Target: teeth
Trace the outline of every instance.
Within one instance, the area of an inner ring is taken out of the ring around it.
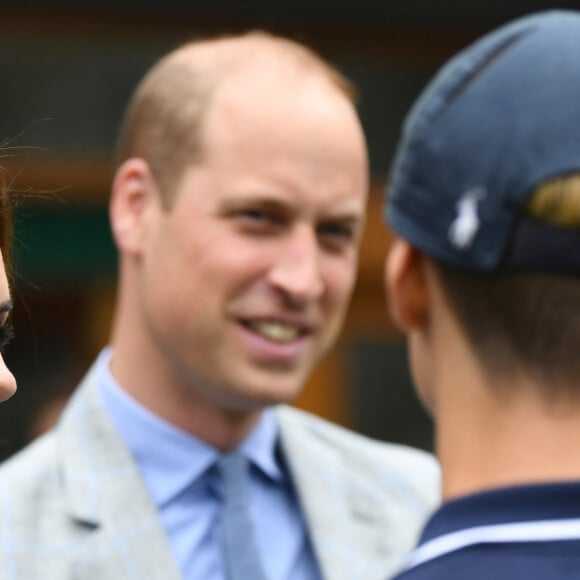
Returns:
[[[273,341],[282,343],[289,342],[296,339],[299,335],[299,331],[296,327],[277,322],[261,321],[259,322],[251,322],[249,325],[251,329],[269,339]]]

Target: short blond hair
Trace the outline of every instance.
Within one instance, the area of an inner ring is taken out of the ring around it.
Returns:
[[[533,192],[525,208],[526,213],[532,217],[556,226],[580,228],[580,174],[571,174],[545,182]]]
[[[154,65],[137,87],[131,99],[122,124],[117,153],[119,164],[132,157],[142,158],[148,163],[164,197],[166,207],[170,205],[173,191],[186,166],[199,161],[202,154],[202,128],[211,98],[219,84],[230,74],[274,62],[277,68],[287,67],[298,73],[314,72],[323,76],[341,93],[354,104],[356,99],[354,87],[348,79],[311,49],[293,40],[260,31],[252,31],[245,34],[193,41],[168,54]]]

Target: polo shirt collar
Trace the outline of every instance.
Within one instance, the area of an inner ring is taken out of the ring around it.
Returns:
[[[426,526],[420,540],[421,544],[443,535],[469,528],[507,523],[546,520],[580,518],[580,482],[566,482],[509,487],[478,493],[447,502],[435,513]]]

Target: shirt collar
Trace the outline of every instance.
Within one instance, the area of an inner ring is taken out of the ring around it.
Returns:
[[[278,432],[278,423],[271,408],[263,412],[259,421],[255,427],[240,444],[238,448],[241,452],[250,462],[261,470],[266,476],[275,481],[281,481],[284,477],[279,458],[276,452],[277,448]]]
[[[567,482],[509,487],[475,494],[449,501],[439,508],[428,522],[421,537],[420,544],[424,544],[434,538],[458,531],[479,526],[563,518],[580,518],[580,482]]]
[[[129,395],[110,374],[109,365],[113,350],[105,347],[97,359],[96,379],[104,405],[137,463],[156,506],[160,507],[169,502],[202,476],[220,455],[219,451],[198,438],[178,428],[146,408]],[[278,435],[278,425],[272,410],[265,410],[254,428],[237,448],[269,478],[279,481],[285,477],[276,453]]]

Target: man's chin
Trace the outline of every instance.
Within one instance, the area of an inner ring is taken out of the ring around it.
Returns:
[[[239,389],[234,396],[231,397],[231,401],[240,411],[253,412],[261,410],[265,408],[277,405],[290,403],[296,399],[302,390],[303,386],[303,381],[295,380],[283,381],[277,380],[274,378],[261,384],[254,383],[248,386],[244,389]]]

